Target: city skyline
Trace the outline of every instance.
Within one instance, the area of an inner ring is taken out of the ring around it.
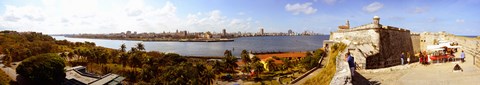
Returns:
[[[128,31],[147,32],[173,32],[177,30],[186,30],[194,32],[210,31],[215,32],[220,32],[225,29],[229,32],[257,32],[262,27],[268,32],[286,32],[291,29],[295,32],[312,31],[316,33],[328,34],[329,32],[336,31],[338,26],[344,24],[346,20],[349,20],[352,27],[371,22],[372,16],[381,16],[381,24],[395,26],[408,29],[414,32],[422,32],[427,31],[432,32],[445,31],[460,35],[478,35],[480,31],[478,23],[480,23],[480,18],[474,16],[480,14],[479,10],[475,10],[480,7],[480,1],[474,0],[441,0],[437,1],[417,0],[395,1],[372,0],[362,1],[340,0],[314,0],[292,1],[267,0],[254,2],[250,1],[236,0],[232,1],[214,0],[201,1],[193,0],[178,1],[172,0],[162,0],[158,1],[150,0],[104,0],[100,1],[94,0],[60,0],[5,0],[0,2],[0,30],[35,31],[50,34],[62,34],[66,33],[70,34],[83,33],[115,33]]]

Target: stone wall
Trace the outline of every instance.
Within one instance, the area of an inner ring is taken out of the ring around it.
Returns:
[[[413,53],[419,53],[421,51],[420,46],[421,39],[419,38],[421,38],[419,34],[411,34],[412,43],[413,49]]]
[[[379,45],[379,41],[380,41],[379,37],[379,33],[374,29],[361,29],[363,30],[345,31],[339,32],[335,32],[331,33],[330,38],[330,40],[342,42],[348,45],[347,49],[349,49],[348,51],[355,57],[355,61],[359,67],[360,68],[365,68],[367,63],[367,62],[366,58],[371,54],[376,54],[379,52],[377,51],[374,52],[374,50],[378,49]],[[367,48],[362,48],[364,47],[369,47]],[[365,54],[368,53],[370,54]]]
[[[410,35],[410,31],[400,30],[383,29],[379,29],[380,39],[380,52],[378,56],[372,57],[368,57],[367,60],[367,69],[370,68],[379,68],[388,67],[401,64],[401,56],[402,52],[405,53],[405,58],[409,52],[410,55],[414,55],[413,54],[412,40]]]
[[[362,29],[345,31],[337,32],[332,32],[330,36],[330,40],[342,42],[348,45],[349,52],[355,57],[355,61],[360,69],[380,68],[392,66],[401,64],[400,57],[402,52],[405,52],[405,56],[407,51],[413,56],[412,38],[409,30],[395,28],[391,29],[387,28],[371,28],[369,29]]]

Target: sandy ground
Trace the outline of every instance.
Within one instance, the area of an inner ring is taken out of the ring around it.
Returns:
[[[480,80],[480,72],[479,68],[473,65],[473,60],[471,56],[466,52],[466,62],[463,63],[459,62],[455,62],[439,63],[427,65],[422,65],[418,63],[415,63],[408,65],[391,67],[392,71],[384,71],[372,72],[376,70],[361,71],[357,71],[372,83],[374,84],[391,85],[478,85],[477,81]],[[462,72],[453,72],[453,69],[456,64],[460,65],[464,71]],[[458,59],[460,56],[460,52],[455,53]]]

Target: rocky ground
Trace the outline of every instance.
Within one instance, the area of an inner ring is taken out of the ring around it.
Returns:
[[[470,54],[466,53],[466,62],[462,63],[458,61],[457,62],[437,63],[432,64],[428,65],[422,65],[418,63],[409,64],[409,65],[396,66],[388,68],[381,69],[367,70],[362,70],[358,71],[362,76],[369,80],[372,84],[393,85],[478,85],[477,81],[480,80],[480,72],[479,68],[473,65],[473,60]],[[454,72],[453,69],[456,64],[460,65],[464,72]],[[460,56],[460,52],[455,53],[458,59]]]

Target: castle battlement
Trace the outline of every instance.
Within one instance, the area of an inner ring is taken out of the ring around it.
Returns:
[[[402,53],[414,55],[413,54],[414,51],[412,45],[412,40],[410,30],[386,25],[381,25],[379,20],[381,19],[377,16],[375,16],[372,23],[366,24],[356,27],[350,29],[340,28],[335,32],[331,32],[330,36],[330,40],[340,42],[347,44],[349,48],[353,49],[349,50],[355,58],[355,62],[357,63],[360,68],[366,68],[364,69],[373,68],[380,68],[394,66],[400,64],[400,58]]]

